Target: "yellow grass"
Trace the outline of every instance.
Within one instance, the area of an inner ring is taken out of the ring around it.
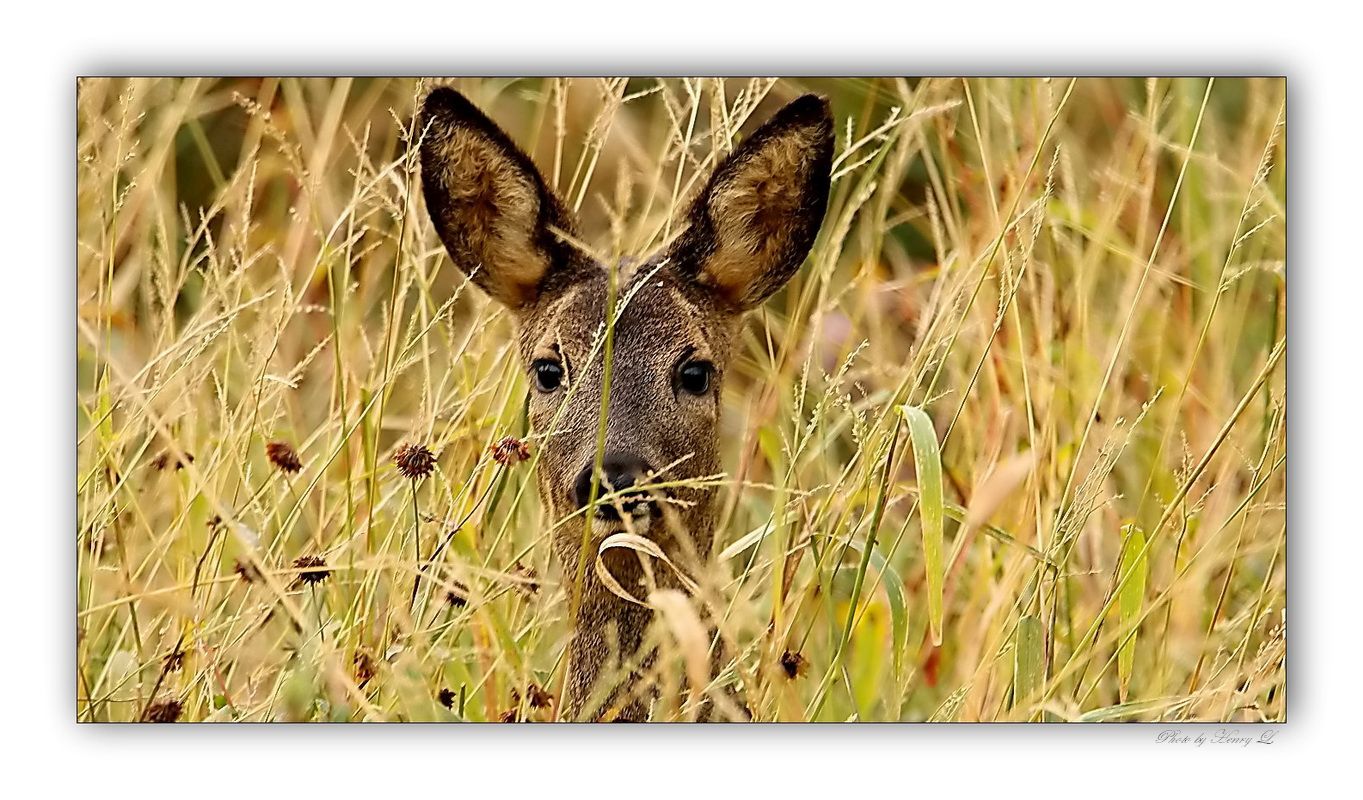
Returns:
[[[799,276],[749,321],[725,393],[719,587],[737,677],[758,720],[1280,720],[1284,718],[1285,480],[1284,81],[1267,79],[496,80],[455,81],[526,149],[583,220],[589,246],[604,254],[646,251],[673,234],[672,218],[716,161],[781,102],[809,89],[831,97],[839,134],[830,207],[819,241]],[[422,207],[409,148],[416,80],[104,80],[82,81],[78,101],[78,717],[130,721],[160,712],[184,720],[549,720],[530,687],[556,688],[570,602],[553,561],[529,463],[499,465],[488,447],[509,435],[537,442],[524,423],[525,377],[511,345],[509,316],[465,283],[440,246]],[[902,405],[926,411],[940,451],[943,553],[925,561],[922,498]],[[683,718],[681,675],[697,664],[682,625],[659,625],[655,719]],[[414,484],[390,460],[403,443],[427,444],[439,457],[434,475]],[[274,469],[265,446],[278,440],[297,450],[300,472]],[[930,632],[933,586],[941,591],[941,647]],[[310,555],[326,560],[325,580],[312,568],[294,562]]]

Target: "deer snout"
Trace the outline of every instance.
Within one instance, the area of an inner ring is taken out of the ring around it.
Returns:
[[[608,453],[602,463],[602,471],[598,498],[611,493],[624,492],[640,483],[651,471],[650,465],[642,459],[632,455]],[[652,501],[646,492],[622,495],[613,502],[599,503],[595,513],[600,519],[619,520],[619,509],[632,516],[652,509]],[[588,464],[575,479],[575,498],[579,507],[584,507],[591,501],[592,465]]]

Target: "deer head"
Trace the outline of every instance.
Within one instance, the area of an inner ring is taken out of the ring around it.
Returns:
[[[422,181],[428,213],[454,264],[515,315],[520,356],[528,377],[530,425],[543,436],[537,476],[542,501],[556,522],[589,505],[586,522],[557,526],[552,543],[572,595],[574,581],[582,580],[573,626],[563,712],[567,718],[645,719],[648,711],[644,694],[606,678],[609,671],[648,658],[639,651],[653,611],[608,590],[580,557],[594,558],[601,540],[625,530],[652,540],[683,565],[697,569],[709,559],[714,527],[714,486],[649,489],[650,484],[683,482],[719,472],[717,441],[721,391],[743,315],[774,293],[796,272],[812,247],[826,210],[833,146],[832,118],[826,100],[807,94],[781,109],[718,166],[681,221],[682,232],[658,253],[625,265],[599,264],[578,246],[576,221],[530,160],[495,123],[452,88],[438,88],[426,97],[418,120]],[[610,294],[627,301],[614,324],[608,393],[602,331]],[[645,573],[636,557],[619,557],[609,571],[630,592],[640,588]],[[597,448],[603,397],[607,397],[603,448]],[[656,583],[676,586],[673,575],[659,571]]]

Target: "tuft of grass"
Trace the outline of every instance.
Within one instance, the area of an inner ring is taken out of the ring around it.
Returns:
[[[721,493],[714,574],[695,575],[695,604],[669,594],[644,677],[659,689],[655,719],[691,719],[708,662],[695,614],[716,618],[730,658],[710,680],[737,678],[757,720],[1281,720],[1285,718],[1285,81],[1268,79],[613,79],[461,79],[457,85],[521,142],[583,221],[584,246],[606,256],[648,253],[674,234],[676,214],[738,140],[784,101],[809,90],[830,96],[839,132],[828,218],[802,272],[743,327],[723,400]],[[545,432],[529,430],[509,315],[471,288],[440,247],[416,192],[412,112],[425,84],[407,79],[197,79],[83,79],[78,89],[77,712],[79,720],[509,720],[553,718],[576,579],[557,570],[533,477]],[[618,542],[648,559],[648,542]]]

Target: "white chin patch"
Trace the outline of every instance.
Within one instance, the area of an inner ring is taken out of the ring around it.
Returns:
[[[598,518],[592,518],[592,531],[595,536],[602,537],[614,534],[631,532],[640,535],[645,535],[650,527],[650,521],[648,513],[644,512],[626,520],[610,520]]]

